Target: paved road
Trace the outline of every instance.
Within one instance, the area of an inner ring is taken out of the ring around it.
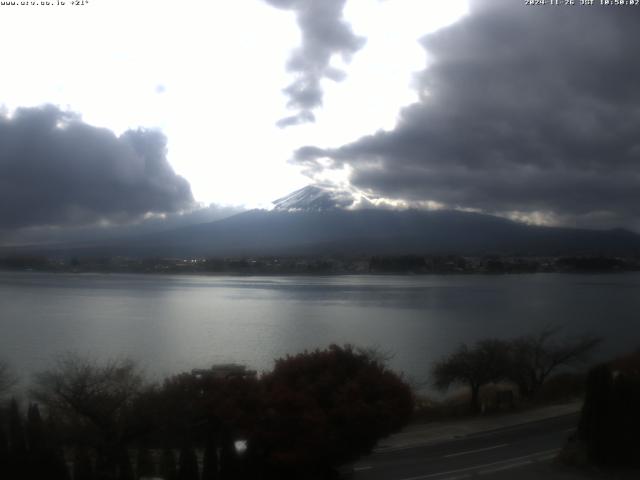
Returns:
[[[377,453],[355,464],[355,480],[447,480],[477,477],[486,479],[501,477],[509,470],[550,461],[555,456],[577,424],[579,415],[577,413],[471,435],[462,438],[424,446],[392,449]]]

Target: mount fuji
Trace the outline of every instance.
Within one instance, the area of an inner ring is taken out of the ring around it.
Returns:
[[[350,207],[355,201],[354,196],[348,192],[312,185],[310,185],[289,194],[272,202],[276,211],[297,212],[318,212]]]
[[[44,253],[50,255],[120,256],[135,257],[214,257],[275,255],[280,256],[364,255],[445,254],[474,255],[517,255],[640,254],[640,236],[627,230],[591,230],[528,225],[496,216],[452,210],[408,210],[348,209],[357,199],[350,193],[310,185],[275,201],[273,210],[250,210],[216,221],[112,241],[95,241],[90,244],[50,247]]]

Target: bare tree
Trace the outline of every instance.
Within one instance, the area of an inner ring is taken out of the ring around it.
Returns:
[[[52,368],[36,375],[35,384],[31,392],[33,398],[42,404],[53,416],[73,429],[77,435],[81,435],[83,441],[92,443],[108,458],[117,456],[132,434],[129,429],[127,416],[143,385],[143,378],[135,363],[130,360],[113,360],[100,364],[79,355],[67,354],[57,359]]]
[[[356,347],[356,353],[357,353],[366,357],[372,361],[376,362],[382,366],[388,366],[390,361],[395,358],[396,354],[390,350],[382,348],[379,344],[372,345],[363,347]]]
[[[510,342],[510,353],[508,378],[515,383],[521,396],[528,399],[534,398],[550,374],[561,367],[574,365],[585,361],[592,352],[602,342],[600,338],[593,336],[585,336],[573,339],[569,338],[557,339],[560,328],[547,328],[537,334],[516,338]]]
[[[468,385],[471,391],[470,407],[473,412],[480,411],[479,391],[481,386],[485,384],[502,380],[507,374],[506,368],[508,357],[509,347],[508,343],[500,340],[489,339],[480,341],[470,347],[465,344],[461,345],[458,350],[437,362],[432,369],[432,375],[436,389],[445,390],[455,384]]]

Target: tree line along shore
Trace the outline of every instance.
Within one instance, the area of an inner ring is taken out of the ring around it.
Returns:
[[[0,258],[0,269],[17,271],[67,272],[82,273],[86,272],[199,274],[282,275],[383,274],[476,274],[541,273],[630,272],[640,271],[640,257],[626,257],[599,255],[555,256],[542,256],[485,255],[473,256],[447,255],[407,255],[352,257],[337,256],[307,257],[285,256],[271,257],[172,258],[160,257],[138,258],[89,256],[51,257],[32,255],[11,255]]]

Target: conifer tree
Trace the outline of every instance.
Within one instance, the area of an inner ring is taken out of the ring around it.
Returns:
[[[47,447],[43,423],[37,404],[30,404],[27,413],[26,434],[28,453],[28,458],[27,462],[28,468],[28,478],[35,480],[48,477],[50,465],[49,464],[50,456]]]
[[[56,422],[50,413],[46,421],[43,426],[45,447],[46,449],[46,463],[48,470],[48,475],[47,480],[69,480],[70,474],[62,447]]]
[[[95,477],[93,465],[88,451],[86,448],[80,446],[75,449],[73,469],[73,480],[94,480]]]
[[[139,479],[143,477],[153,477],[155,473],[155,467],[151,453],[148,448],[144,447],[139,447],[137,454],[137,478]]]
[[[27,452],[25,434],[22,418],[20,413],[18,404],[14,397],[10,402],[9,422],[10,454],[18,461],[23,461]]]
[[[37,404],[31,404],[29,407],[27,417],[27,440],[29,451],[33,454],[40,454],[46,450],[46,442],[43,421]]]
[[[10,466],[10,462],[9,447],[3,423],[0,423],[0,478],[11,478],[9,470]]]
[[[199,480],[198,463],[194,448],[190,445],[184,445],[180,452],[178,480]]]
[[[178,476],[175,458],[173,451],[169,448],[165,448],[161,455],[159,472],[161,477],[165,480],[178,480]]]
[[[118,480],[135,480],[135,475],[132,467],[130,458],[127,450],[123,448],[118,455],[118,477],[117,475]]]
[[[47,462],[50,467],[48,475],[46,480],[70,480],[70,474],[64,455],[63,451],[59,448],[53,448],[55,449],[49,450],[50,460]]]
[[[206,444],[204,454],[203,461],[203,465],[202,480],[217,480],[220,478],[219,473],[219,467],[217,447],[217,443],[213,439],[209,439]]]

